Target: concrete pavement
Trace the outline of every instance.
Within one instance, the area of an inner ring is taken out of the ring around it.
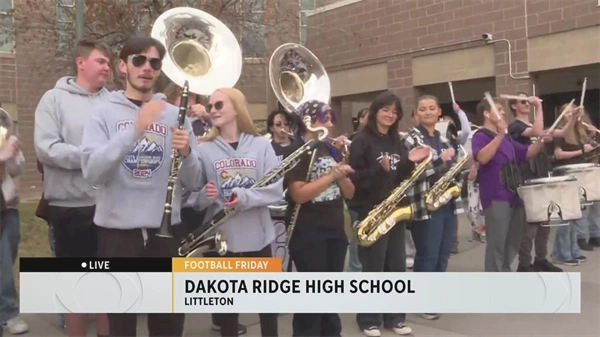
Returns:
[[[600,336],[600,248],[593,252],[582,252],[589,260],[578,267],[560,266],[566,271],[582,273],[582,299],[581,314],[533,314],[529,315],[521,314],[502,315],[498,314],[445,314],[437,321],[428,321],[417,315],[408,315],[408,325],[412,327],[414,336],[526,336]],[[477,272],[483,270],[483,260],[485,244],[469,242],[470,230],[468,223],[461,217],[459,235],[460,240],[459,253],[451,257],[449,270],[455,272]],[[64,336],[63,330],[58,327],[57,315],[25,314],[21,316],[30,324],[30,332],[21,336]],[[187,315],[186,324],[186,336],[220,336],[210,329],[210,315]],[[355,315],[342,315],[343,336],[363,336],[355,324]],[[248,326],[248,337],[261,335],[257,315],[240,315],[240,322]],[[291,326],[292,315],[281,315],[279,321],[280,336],[292,336]],[[145,317],[140,315],[138,321],[138,336],[147,335]],[[396,336],[391,332],[384,332],[383,336]],[[553,230],[550,244],[551,248],[555,230]],[[95,336],[91,329],[89,336]]]

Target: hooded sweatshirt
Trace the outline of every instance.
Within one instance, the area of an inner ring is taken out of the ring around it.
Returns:
[[[82,144],[82,167],[84,176],[90,184],[97,186],[97,199],[94,223],[101,227],[121,229],[146,228],[158,228],[161,222],[166,198],[167,186],[171,163],[171,127],[177,127],[178,107],[167,103],[163,114],[143,132],[136,132],[134,125],[140,108],[125,97],[123,90],[110,93],[106,101],[95,107],[85,128]],[[199,191],[202,186],[200,180],[202,173],[196,150],[196,144],[190,123],[186,116],[185,127],[189,134],[191,153],[183,159],[175,189],[172,205],[172,225],[181,223],[180,215],[182,187],[191,191]],[[154,95],[153,100],[164,99],[164,94]]]
[[[263,137],[257,137],[242,132],[236,149],[219,136],[215,140],[202,142],[198,146],[198,152],[203,169],[203,184],[213,181],[217,188],[219,195],[215,201],[209,201],[204,193],[200,193],[198,200],[200,209],[207,207],[206,222],[223,208],[223,204],[230,198],[233,193],[237,194],[238,203],[235,207],[236,211],[219,229],[225,235],[229,251],[236,252],[248,252],[261,250],[275,239],[275,233],[268,206],[280,202],[283,192],[283,178],[265,187],[249,189],[253,184],[261,179],[270,171],[278,166],[279,162],[269,140]]]
[[[66,76],[58,80],[54,88],[46,92],[40,100],[35,112],[34,143],[38,159],[44,166],[45,177],[44,186],[44,197],[48,200],[50,205],[68,207],[81,207],[95,205],[95,191],[90,183],[83,179],[81,164],[81,153],[80,148],[85,124],[89,118],[92,108],[100,102],[105,100],[109,93],[106,88],[102,88],[99,92],[92,94],[76,84],[75,77]]]

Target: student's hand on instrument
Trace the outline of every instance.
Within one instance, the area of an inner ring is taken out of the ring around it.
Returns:
[[[453,110],[454,112],[458,114],[459,110],[460,112],[461,110],[460,106],[456,103],[454,103],[452,104]]]
[[[431,150],[432,149],[425,147],[420,146],[413,148],[409,153],[409,160],[416,163],[422,161],[430,154]]]
[[[590,144],[584,144],[583,149],[584,153],[585,153],[593,151],[596,147],[595,147]]]
[[[498,135],[503,136],[505,136],[507,132],[507,124],[505,120],[501,119],[497,121],[497,127]]]
[[[142,107],[139,113],[135,123],[135,127],[136,131],[141,132],[145,131],[153,122],[161,116],[166,106],[166,102],[162,100],[156,100],[145,103]]]
[[[173,133],[172,142],[172,147],[177,150],[182,156],[187,157],[191,151],[189,143],[189,133],[185,130],[179,129],[171,126],[171,132]]]
[[[341,164],[334,168],[334,169],[333,173],[336,180],[342,179],[343,178],[347,178],[350,174],[354,173],[354,169],[348,165],[346,164]]]
[[[388,155],[383,155],[382,160],[381,158],[380,164],[382,167],[386,172],[390,172],[390,160]]]
[[[191,107],[190,111],[188,111],[188,116],[194,116],[200,119],[204,120],[209,118],[209,116],[204,105],[200,104],[196,104],[192,106]]]
[[[547,142],[551,142],[553,140],[553,136],[552,132],[549,132],[547,131],[542,135],[541,140],[541,141],[545,143]]]
[[[343,135],[336,138],[335,139],[334,146],[339,149],[342,149],[345,145],[348,139],[346,136]]]
[[[13,158],[17,155],[20,149],[20,143],[17,141],[13,141],[7,140],[0,148],[0,162],[3,162]]]
[[[537,107],[541,106],[541,100],[536,96],[532,96],[528,98],[531,105],[533,105]]]
[[[440,158],[444,161],[448,161],[452,159],[455,156],[456,152],[454,149],[450,148],[442,152],[442,153],[440,156]]]
[[[224,209],[227,210],[233,209],[238,203],[238,201],[237,194],[233,193],[232,194],[229,200],[229,201],[224,204]]]
[[[205,188],[205,193],[208,199],[212,201],[215,201],[218,196],[218,192],[215,184],[213,183],[215,182],[209,181]]]

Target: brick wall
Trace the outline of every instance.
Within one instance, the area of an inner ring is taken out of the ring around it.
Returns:
[[[402,95],[407,108],[412,108],[414,92],[412,82],[411,51],[480,38],[482,33],[492,33],[495,39],[508,39],[511,43],[512,51],[513,73],[517,76],[527,73],[527,38],[600,24],[600,11],[597,0],[574,0],[570,1],[546,0],[366,0],[308,17],[308,32],[307,47],[311,49],[330,71],[340,70],[386,60],[388,64],[389,87]],[[530,79],[516,80],[509,76],[507,45],[503,43],[495,43],[495,53],[496,89],[506,92],[525,90],[530,91],[531,83]],[[429,51],[438,52],[452,48]]]

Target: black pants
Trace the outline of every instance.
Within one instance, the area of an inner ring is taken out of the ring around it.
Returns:
[[[182,224],[185,228],[186,234],[192,233],[195,230],[200,227],[204,220],[206,212],[205,210],[201,211],[197,211],[190,207],[186,207],[181,209],[181,213],[180,213]]]
[[[68,207],[48,206],[48,222],[54,225],[55,251],[57,257],[94,257],[97,252],[97,238],[96,227],[93,222],[95,207],[76,207],[74,208]]]
[[[174,239],[159,238],[155,234],[157,229],[148,229],[145,243],[142,229],[121,230],[96,227],[98,238],[98,257],[177,257],[177,250],[185,231],[184,226],[173,226]],[[185,319],[185,314],[148,314],[147,325],[150,337],[182,337]],[[108,314],[110,336],[133,337],[137,336],[137,314]]]
[[[369,247],[358,246],[358,254],[362,267],[362,272],[406,272],[406,266],[405,229],[405,222],[399,222],[389,232]],[[382,323],[385,328],[390,328],[399,323],[405,322],[406,318],[406,313],[388,313],[384,314],[372,313],[359,313],[356,318],[359,328],[363,330],[374,326],[381,327]]]
[[[296,231],[293,236],[290,243],[290,256],[294,263],[298,272],[343,272],[348,243],[348,239],[343,232],[338,236],[328,236],[318,231],[304,232]],[[315,313],[311,314],[294,314],[293,319],[293,337],[315,337],[320,336],[334,337],[341,336],[342,327],[340,318],[338,314],[324,313]]]
[[[221,314],[213,314],[213,320],[215,324],[221,327],[221,337],[235,337],[239,336],[239,314],[223,313]],[[278,314],[268,313],[260,313],[259,315],[261,330],[261,337],[278,337]],[[259,251],[237,253],[227,252],[224,258],[233,257],[272,257],[271,245],[268,245]],[[205,254],[206,257],[219,257],[215,252],[210,252]]]

